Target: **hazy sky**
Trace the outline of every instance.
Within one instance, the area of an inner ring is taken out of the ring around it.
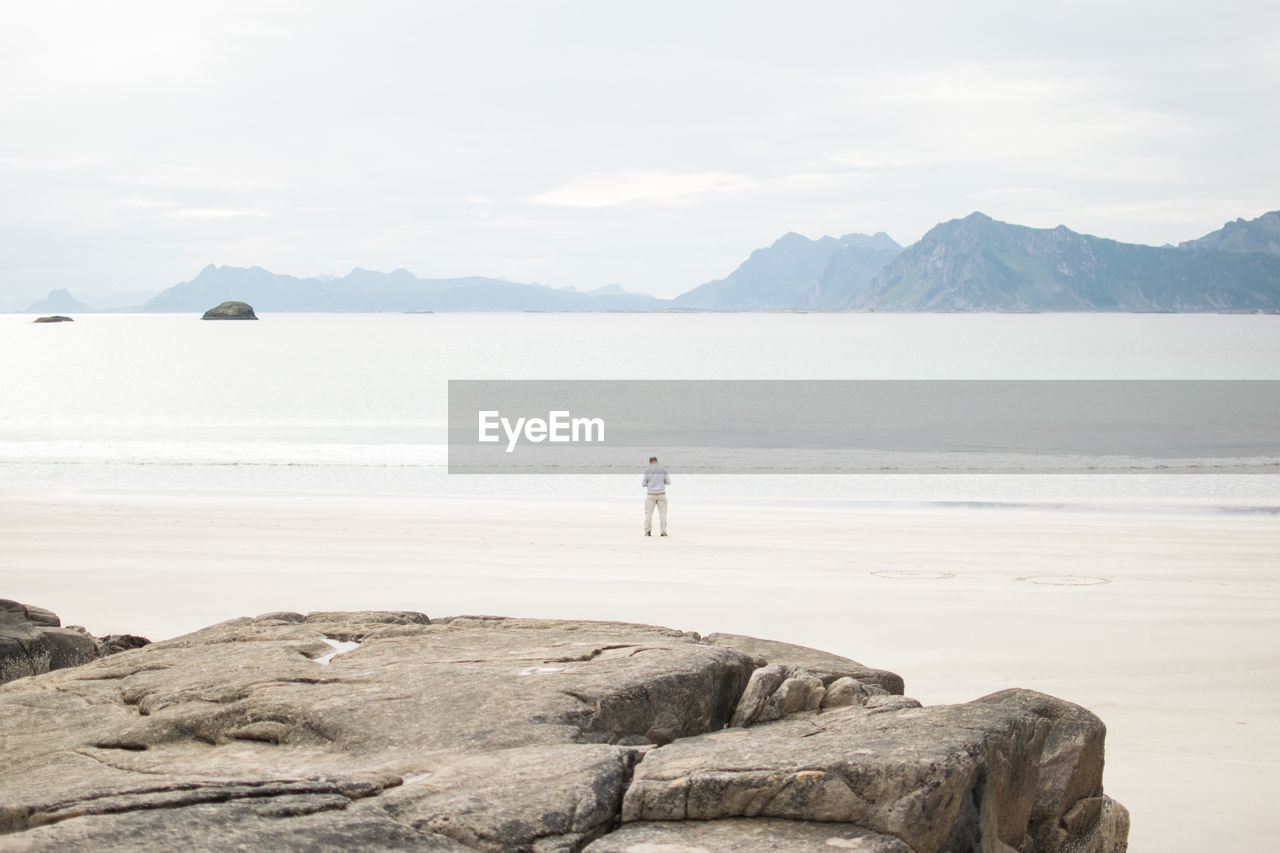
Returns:
[[[1003,220],[1157,244],[1195,238],[1231,220],[1280,208],[1280,5],[1273,2],[870,3],[346,2],[42,2],[5,2],[0,37],[0,306],[28,302],[60,286],[101,307],[115,294],[155,291],[194,276],[209,262],[306,275],[404,267],[423,277],[477,274],[587,289],[616,281],[629,289],[670,296],[729,272],[752,251],[790,230],[809,235],[886,231],[905,246],[938,222],[979,210]]]

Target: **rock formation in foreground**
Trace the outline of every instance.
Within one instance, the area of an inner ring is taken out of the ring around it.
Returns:
[[[1104,724],[1082,707],[1026,690],[1006,690],[966,704],[926,707],[904,696],[900,677],[816,650],[731,635],[706,636],[641,625],[468,617],[433,620],[414,612],[267,614],[223,623],[186,636],[0,687],[0,850],[257,850],[586,851],[787,851],[1117,853],[1126,847],[1128,813],[1102,794]]]
[[[225,301],[217,306],[205,312],[202,317],[203,320],[258,320],[251,305],[241,301]]]
[[[82,664],[94,659],[148,644],[148,639],[131,635],[111,635],[95,638],[80,626],[62,627],[60,618],[51,611],[6,599],[0,599],[0,684],[24,677]]]

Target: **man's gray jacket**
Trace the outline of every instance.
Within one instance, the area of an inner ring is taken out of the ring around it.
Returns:
[[[649,494],[660,494],[665,493],[665,486],[671,482],[667,469],[660,464],[654,463],[647,468],[642,477],[642,484]]]

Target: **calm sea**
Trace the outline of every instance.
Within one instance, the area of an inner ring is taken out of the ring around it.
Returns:
[[[190,315],[84,315],[74,323],[35,325],[29,315],[0,315],[0,478],[5,485],[74,487],[78,489],[329,494],[635,497],[632,477],[466,477],[445,473],[446,382],[460,379],[1280,379],[1280,317],[1256,315],[940,314],[515,314],[266,314],[257,322],[204,322]],[[1275,510],[1280,506],[1280,477],[1264,475],[940,475],[687,477],[679,482],[681,499],[1031,504],[1039,506]]]

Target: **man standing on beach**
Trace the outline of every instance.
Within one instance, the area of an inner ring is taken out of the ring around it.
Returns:
[[[645,536],[651,536],[653,511],[656,505],[659,511],[661,536],[667,536],[667,501],[665,491],[666,486],[671,482],[667,469],[659,464],[656,456],[650,456],[649,465],[642,477],[642,484],[646,490],[644,532]]]

